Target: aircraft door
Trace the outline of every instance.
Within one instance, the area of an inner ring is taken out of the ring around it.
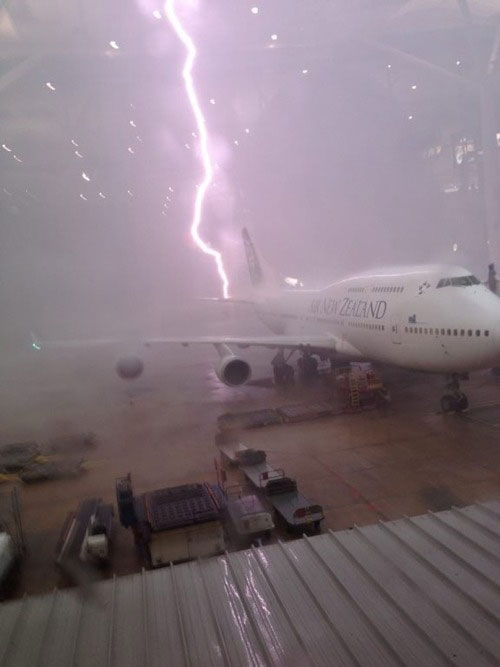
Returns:
[[[401,344],[402,340],[401,333],[401,320],[400,316],[394,315],[391,318],[391,336],[393,344]]]

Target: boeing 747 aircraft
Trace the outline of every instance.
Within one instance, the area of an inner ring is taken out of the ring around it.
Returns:
[[[250,378],[251,368],[247,361],[234,354],[230,347],[264,346],[282,351],[298,351],[307,355],[316,354],[323,358],[373,361],[416,370],[445,374],[448,378],[447,391],[440,401],[443,411],[459,411],[467,408],[467,397],[460,391],[459,378],[470,371],[492,367],[500,362],[500,299],[469,272],[459,266],[435,265],[395,267],[348,277],[319,290],[278,289],[259,257],[246,229],[243,236],[250,274],[255,296],[253,304],[257,314],[274,334],[262,337],[187,338],[183,344],[212,343],[221,357],[215,369],[220,380],[230,386],[242,384]]]
[[[319,290],[281,289],[259,257],[246,229],[242,234],[255,298],[251,302],[257,314],[273,333],[267,336],[255,337],[203,337],[180,339],[160,338],[143,341],[147,345],[178,342],[184,344],[213,344],[220,356],[216,368],[217,377],[228,386],[237,386],[249,380],[252,372],[249,363],[233,351],[234,347],[264,346],[279,351],[273,363],[286,367],[284,351],[297,351],[304,355],[304,363],[314,355],[333,360],[363,360],[388,364],[405,368],[447,375],[447,390],[441,399],[441,409],[446,412],[464,410],[469,405],[466,396],[460,389],[459,379],[470,371],[492,367],[500,363],[500,299],[469,272],[459,266],[435,265],[395,267],[348,277]]]

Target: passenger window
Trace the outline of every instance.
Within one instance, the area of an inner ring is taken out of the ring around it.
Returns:
[[[453,335],[456,336],[457,336],[458,332],[458,330],[456,329],[453,330]]]
[[[447,334],[448,336],[451,335],[451,329],[447,329]]]
[[[419,334],[422,334],[422,328],[419,328],[419,332],[418,330]]]
[[[480,336],[480,330],[476,330],[476,336]]]
[[[461,329],[460,331],[460,335],[463,336],[464,336],[465,332],[465,330]]]
[[[427,334],[428,333],[428,329],[426,327],[424,330],[424,334]]]
[[[473,334],[472,330],[469,329],[468,332],[468,336],[472,336],[472,332]]]
[[[441,335],[445,335],[445,330],[443,329],[441,329]]]
[[[430,328],[429,331],[429,332],[432,336],[433,332],[433,328]]]
[[[489,336],[489,330],[485,330],[484,334],[486,337]]]
[[[405,333],[409,332],[408,331],[408,329],[406,326],[405,328]]]
[[[437,288],[439,288],[443,287],[444,283],[444,279],[443,279],[439,280],[439,281],[437,285]]]

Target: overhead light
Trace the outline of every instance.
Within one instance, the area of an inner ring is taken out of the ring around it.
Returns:
[[[248,134],[250,133],[250,129],[249,128],[245,128],[245,133]]]
[[[155,9],[152,13],[154,18],[161,20],[162,19],[162,15],[160,10],[159,9]]]
[[[81,192],[79,196],[82,200],[87,201],[87,199]]]
[[[278,39],[278,35],[276,34],[272,34],[271,36],[271,40],[276,41]]]
[[[77,150],[74,152],[77,157],[82,158],[83,158],[83,157],[79,151]]]
[[[392,65],[391,64],[387,64],[387,69],[391,69],[392,67]]]
[[[415,84],[414,83],[411,87],[412,90],[416,90],[417,89],[417,85]]]
[[[78,143],[73,139],[71,139],[71,143],[76,147],[78,147]]]
[[[85,181],[89,182],[90,181],[90,177],[84,172],[82,172],[82,177]]]
[[[134,154],[134,150],[130,147],[127,148],[127,149],[130,154]]]
[[[109,43],[109,44],[113,49],[118,50],[120,48],[116,41],[115,40],[111,40]]]
[[[303,69],[302,72],[303,75],[308,74],[308,69]]]
[[[453,252],[457,252],[458,248],[458,244],[456,243],[454,243],[453,246]]]
[[[12,153],[12,149],[8,147],[4,142],[2,145],[2,148],[6,151],[10,153],[11,151]]]
[[[53,85],[50,81],[45,83],[46,87],[53,91],[57,90],[56,89],[54,85]]]
[[[132,127],[136,128],[136,125],[134,121],[132,120],[130,120],[129,123]]]
[[[252,7],[251,10],[252,14],[257,15],[259,12],[259,8],[256,6]]]
[[[413,115],[408,115],[408,120],[413,120],[414,116],[413,118]]]
[[[106,196],[101,192],[98,193],[98,194],[102,199],[106,199]]]
[[[16,155],[14,153],[13,156],[14,160],[15,160],[20,163],[24,162]]]
[[[211,103],[209,104],[215,105],[215,103],[216,103],[214,98],[210,98],[209,102]]]
[[[132,197],[134,196],[132,192],[129,190],[127,190],[128,195]]]
[[[237,147],[239,144],[238,140],[235,139],[234,142],[234,143]]]
[[[456,60],[456,65],[459,66],[461,65],[461,61],[460,60]]]

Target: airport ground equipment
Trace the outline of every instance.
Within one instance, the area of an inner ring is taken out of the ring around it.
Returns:
[[[318,504],[313,504],[298,491],[296,480],[285,476],[283,470],[274,470],[261,473],[261,487],[265,488],[265,493],[276,514],[284,523],[289,532],[303,532],[309,529],[319,532],[321,522],[324,518],[323,508]]]
[[[218,430],[216,441],[217,446],[232,441],[231,434],[238,431],[261,427],[312,420],[328,416],[340,415],[346,412],[346,406],[339,402],[320,400],[307,403],[284,405],[277,408],[236,413],[224,413],[217,418]]]
[[[368,363],[353,363],[348,366],[340,367],[336,369],[335,380],[335,387],[337,391],[341,396],[346,409],[355,410],[359,410],[362,408],[384,406],[388,401],[388,394],[381,380],[374,371],[372,365]]]
[[[222,552],[225,548],[222,520],[225,498],[218,486],[206,483],[200,484],[189,484],[151,491],[134,496],[130,474],[116,481],[116,493],[120,519],[123,526],[132,528],[136,545],[145,564],[150,567],[158,567],[174,562],[189,560],[193,558],[211,556]]]
[[[267,501],[285,525],[289,532],[297,532],[312,528],[316,531],[320,531],[320,524],[324,517],[323,510],[320,505],[312,503],[297,490],[297,481],[285,476],[283,469],[275,469],[266,462],[266,453],[262,450],[253,450],[240,443],[227,443],[218,446],[222,457],[226,457],[232,465],[238,465],[248,481],[258,493],[264,493]],[[269,493],[267,487],[270,483],[271,485]]]
[[[240,485],[233,487],[226,487],[225,492],[227,500],[226,512],[228,520],[228,526],[231,533],[236,539],[237,542],[250,542],[260,538],[269,539],[274,528],[274,523],[271,514],[258,497],[254,494],[244,494]]]
[[[13,575],[17,571],[17,567],[25,553],[25,544],[21,518],[19,494],[17,487],[14,487],[6,493],[1,494],[0,499],[0,594],[2,598],[8,591],[13,580]]]
[[[230,467],[239,465],[239,454],[248,450],[246,446],[239,442],[232,442],[228,443],[217,445],[221,456],[222,465],[225,467]]]
[[[253,466],[240,466],[244,474],[256,489],[262,490],[275,513],[283,522],[289,532],[301,532],[312,528],[316,531],[320,531],[320,524],[324,517],[323,510],[320,505],[312,503],[298,491],[297,482],[293,479],[286,477],[282,469],[273,469],[266,461]]]
[[[312,420],[333,415],[334,413],[334,407],[332,403],[327,401],[318,401],[313,403],[298,404],[280,407],[276,409],[281,418],[284,423],[293,423]]]
[[[113,534],[114,512],[112,505],[103,503],[101,498],[93,498],[81,502],[76,511],[69,513],[63,526],[57,548],[56,564],[63,569],[71,570],[77,563],[87,563],[95,565],[101,565],[109,562],[111,545]]]

